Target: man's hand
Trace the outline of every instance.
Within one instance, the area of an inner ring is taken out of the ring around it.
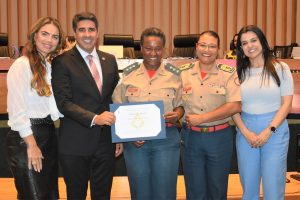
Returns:
[[[114,114],[114,113],[107,111],[104,112],[96,116],[94,122],[97,125],[106,125],[110,126],[115,123],[116,118]]]

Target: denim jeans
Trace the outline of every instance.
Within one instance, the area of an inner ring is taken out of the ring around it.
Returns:
[[[222,130],[209,133],[202,133],[194,131],[190,129],[182,129],[182,151],[181,151],[186,191],[187,200],[223,200],[227,199],[228,178],[230,170],[232,156],[233,142],[233,130],[231,126]]]
[[[180,138],[179,133],[176,127],[167,127],[166,130],[167,139],[152,140],[146,141],[142,147],[138,148],[131,142],[124,143],[124,153],[131,194],[131,199],[136,200],[175,200],[176,198],[177,177],[179,164],[180,150]]]
[[[277,131],[269,139],[266,144],[259,148],[251,148],[251,147],[245,138],[237,128],[237,133],[236,142],[238,163],[240,178],[243,189],[243,200],[259,200],[260,187],[260,183],[262,179],[263,192],[265,200],[282,200],[284,199],[287,162],[287,157],[289,141],[289,131],[286,119],[277,129]],[[242,113],[242,118],[247,128],[252,131],[258,134],[267,127],[268,127],[275,116],[276,112],[257,115]]]

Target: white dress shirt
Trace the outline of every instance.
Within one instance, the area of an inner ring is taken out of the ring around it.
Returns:
[[[88,53],[82,49],[77,45],[76,46],[76,47],[79,52],[84,59],[84,60],[89,68],[91,72],[91,70],[89,65],[89,61],[87,57],[88,55],[92,55],[92,58],[94,62],[96,65],[98,72],[99,73],[101,82],[103,83],[103,79],[101,66],[99,58],[95,48],[93,50],[91,53]]]
[[[53,93],[48,97],[38,95],[35,89],[31,88],[32,73],[30,67],[29,61],[27,57],[23,56],[15,61],[10,68],[7,75],[7,81],[8,93],[7,98],[8,118],[9,116],[8,124],[13,131],[18,131],[22,138],[32,134],[33,133],[30,122],[30,118],[44,118],[50,115],[52,120],[54,121],[63,116],[58,110],[56,104]],[[46,62],[46,80],[48,84],[51,84],[51,67],[50,63]],[[52,92],[52,86],[51,89]]]

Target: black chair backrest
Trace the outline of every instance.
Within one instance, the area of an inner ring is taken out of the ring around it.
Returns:
[[[195,47],[196,43],[197,43],[199,38],[199,34],[189,34],[187,35],[175,35],[173,41],[174,46],[175,48],[182,47]]]
[[[66,36],[66,40],[67,38],[69,42],[75,42],[75,37],[71,35],[70,36]]]
[[[0,46],[8,46],[8,34],[6,33],[0,33]]]
[[[0,57],[10,57],[9,52],[8,46],[0,46]]]
[[[143,57],[141,51],[141,45],[140,47],[141,43],[140,40],[134,40],[134,48],[135,58],[140,59],[144,58]]]
[[[275,54],[276,58],[279,58],[286,59],[291,57],[292,50],[293,46],[289,46],[291,45],[287,46],[274,46],[274,56]]]
[[[127,35],[111,34],[104,34],[103,39],[103,45],[123,45],[124,48],[129,47],[134,47],[134,40],[132,35]]]
[[[187,35],[175,35],[173,40],[174,48],[172,54],[173,57],[191,57],[191,58],[195,57],[195,49],[196,43],[197,43],[199,38],[199,34],[191,34]]]
[[[141,49],[141,45],[140,47],[141,43],[140,40],[134,40],[134,50],[136,51],[140,51]]]

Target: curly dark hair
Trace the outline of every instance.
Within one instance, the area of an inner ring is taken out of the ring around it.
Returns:
[[[162,40],[163,44],[163,46],[165,46],[166,40],[166,38],[164,32],[158,28],[154,27],[151,27],[146,29],[142,32],[141,37],[141,45],[145,44],[144,43],[144,39],[145,37],[154,36],[158,37]]]

